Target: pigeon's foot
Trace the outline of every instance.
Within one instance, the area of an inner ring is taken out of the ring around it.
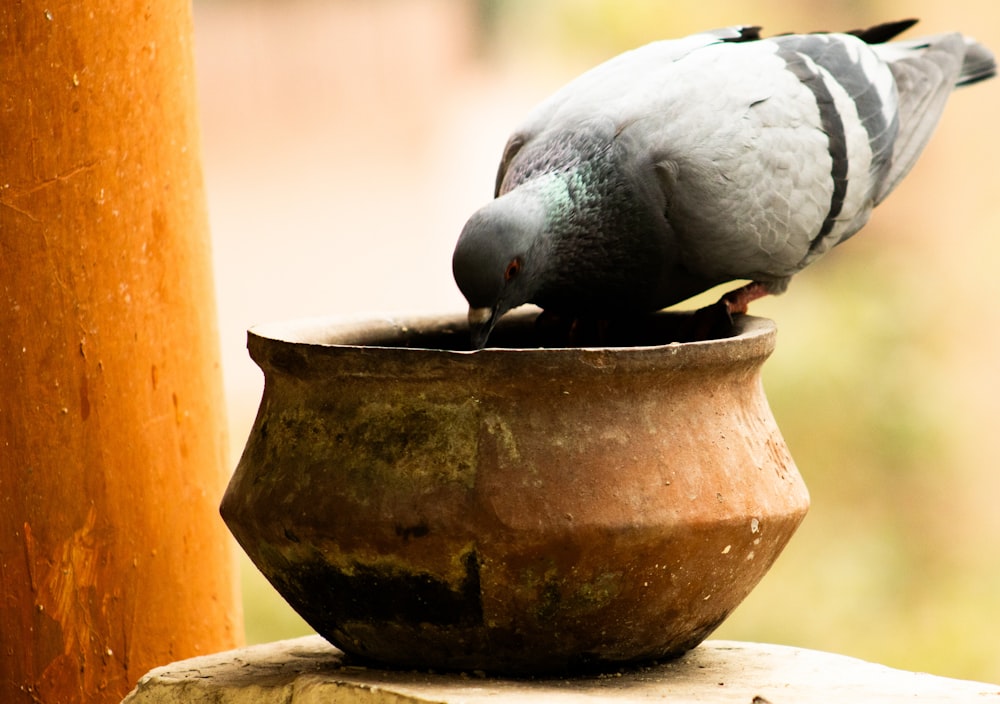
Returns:
[[[735,314],[746,314],[750,303],[756,300],[772,293],[772,287],[766,283],[758,281],[752,281],[752,282],[725,294],[720,301],[726,308],[730,315]]]
[[[770,283],[754,281],[725,294],[714,304],[709,305],[695,311],[691,319],[692,329],[689,335],[689,340],[705,340],[723,338],[732,335],[733,319],[735,315],[747,314],[749,303],[765,296],[781,292],[787,285],[787,280]]]
[[[718,302],[703,307],[693,312],[687,329],[681,332],[678,341],[685,342],[703,341],[730,337],[733,333],[733,315],[725,301],[721,298]]]

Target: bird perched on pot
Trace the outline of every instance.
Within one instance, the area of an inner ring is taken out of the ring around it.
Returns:
[[[995,58],[986,47],[956,32],[889,42],[916,22],[907,20],[844,33],[791,34],[761,38],[759,27],[737,26],[650,44],[616,57],[578,77],[535,108],[508,141],[497,173],[495,199],[475,213],[464,227],[453,256],[454,278],[469,304],[474,347],[483,347],[496,321],[507,311],[529,301],[559,316],[599,319],[662,309],[726,281],[750,280],[722,298],[729,312],[745,312],[747,303],[763,295],[783,292],[792,276],[864,226],[871,212],[906,175],[925,146],[953,89],[995,75]]]

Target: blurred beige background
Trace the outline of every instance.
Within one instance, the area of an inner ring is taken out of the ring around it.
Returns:
[[[852,28],[915,15],[922,23],[907,35],[961,29],[1000,51],[1000,4],[989,0],[695,2],[691,0],[478,0],[196,0],[195,18],[204,161],[213,237],[223,359],[235,466],[261,394],[262,376],[244,352],[246,327],[283,318],[377,312],[465,310],[450,273],[451,249],[467,216],[490,197],[497,161],[510,130],[534,103],[583,70],[624,49],[652,40],[734,23],[762,24],[768,33]],[[778,350],[766,366],[765,383],[772,407],[813,495],[812,512],[776,566],[715,637],[777,642],[828,650],[938,674],[1000,682],[1000,290],[996,277],[1000,224],[1000,79],[956,94],[922,161],[861,234],[798,277],[785,296],[753,304],[752,312],[774,318],[779,326]],[[248,638],[261,641],[309,632],[251,566],[244,564]]]

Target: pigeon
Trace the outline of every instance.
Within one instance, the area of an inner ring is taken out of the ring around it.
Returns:
[[[730,314],[745,313],[751,300],[785,291],[791,277],[860,229],[878,205],[907,174],[926,145],[952,90],[995,75],[995,57],[985,46],[956,32],[905,40],[893,40],[917,21],[905,20],[842,33],[785,34],[762,38],[759,26],[735,26],[657,42],[624,53],[579,76],[536,107],[506,143],[497,175],[494,199],[470,216],[453,251],[453,277],[468,303],[473,349],[484,347],[497,320],[512,308],[530,302],[562,318],[599,320],[658,311],[726,282],[748,280],[720,300]]]

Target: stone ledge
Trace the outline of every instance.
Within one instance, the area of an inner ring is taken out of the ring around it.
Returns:
[[[477,677],[474,673],[442,674],[362,668],[345,662],[343,654],[317,635],[192,658],[154,669],[144,676],[122,704],[461,704],[601,702],[627,703],[652,701],[769,704],[852,702],[1000,702],[1000,686],[898,670],[839,655],[784,646],[728,641],[708,641],[679,660],[615,674],[564,679],[513,680]]]

